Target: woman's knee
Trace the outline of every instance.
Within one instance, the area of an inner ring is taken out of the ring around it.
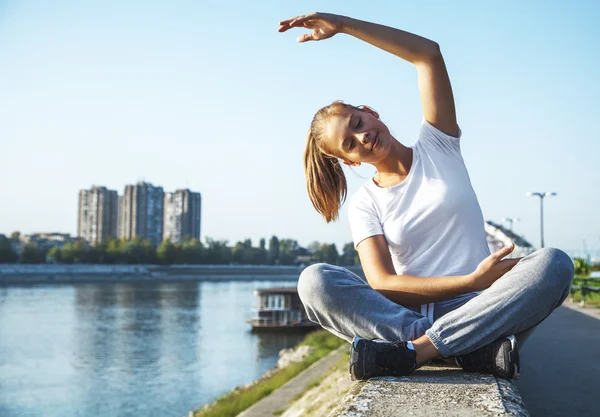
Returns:
[[[298,293],[304,305],[313,305],[319,302],[327,291],[327,276],[331,269],[330,265],[323,263],[319,263],[308,266],[301,272],[298,282]]]
[[[574,264],[570,257],[564,251],[554,248],[545,248],[538,250],[540,261],[546,270],[548,271],[546,279],[550,278],[554,282],[562,284],[562,287],[570,284],[574,276]]]
[[[544,248],[539,250],[540,256],[544,262],[548,264],[553,270],[562,275],[572,276],[574,273],[574,266],[573,262],[569,256],[563,251],[559,249],[553,248]]]

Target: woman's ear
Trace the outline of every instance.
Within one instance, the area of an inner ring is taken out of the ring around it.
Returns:
[[[359,108],[360,109],[367,112],[371,114],[376,118],[379,119],[379,114],[373,109],[368,106],[364,105],[360,105]]]

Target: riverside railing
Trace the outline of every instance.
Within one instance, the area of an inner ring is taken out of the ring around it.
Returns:
[[[578,290],[581,294],[580,306],[585,306],[585,296],[594,293],[600,293],[600,287],[584,285],[572,285],[570,293],[571,301],[572,303],[574,300],[574,295]],[[593,272],[589,278],[583,280],[583,281],[596,280],[600,279],[600,274]]]

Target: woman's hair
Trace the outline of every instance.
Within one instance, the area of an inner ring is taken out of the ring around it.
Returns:
[[[331,104],[320,109],[314,116],[308,133],[304,155],[304,167],[309,197],[314,207],[325,219],[328,223],[337,219],[341,205],[345,202],[347,192],[347,182],[338,158],[333,155],[327,150],[322,142],[325,123],[334,115],[340,114],[355,106],[348,105],[340,101],[336,101]]]

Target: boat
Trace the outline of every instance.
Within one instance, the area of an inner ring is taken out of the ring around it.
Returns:
[[[307,316],[303,305],[295,287],[284,287],[280,288],[257,289],[253,291],[257,298],[256,315],[248,322],[252,327],[252,331],[267,331],[298,330],[307,331],[314,330],[320,327],[319,325],[310,321]]]

